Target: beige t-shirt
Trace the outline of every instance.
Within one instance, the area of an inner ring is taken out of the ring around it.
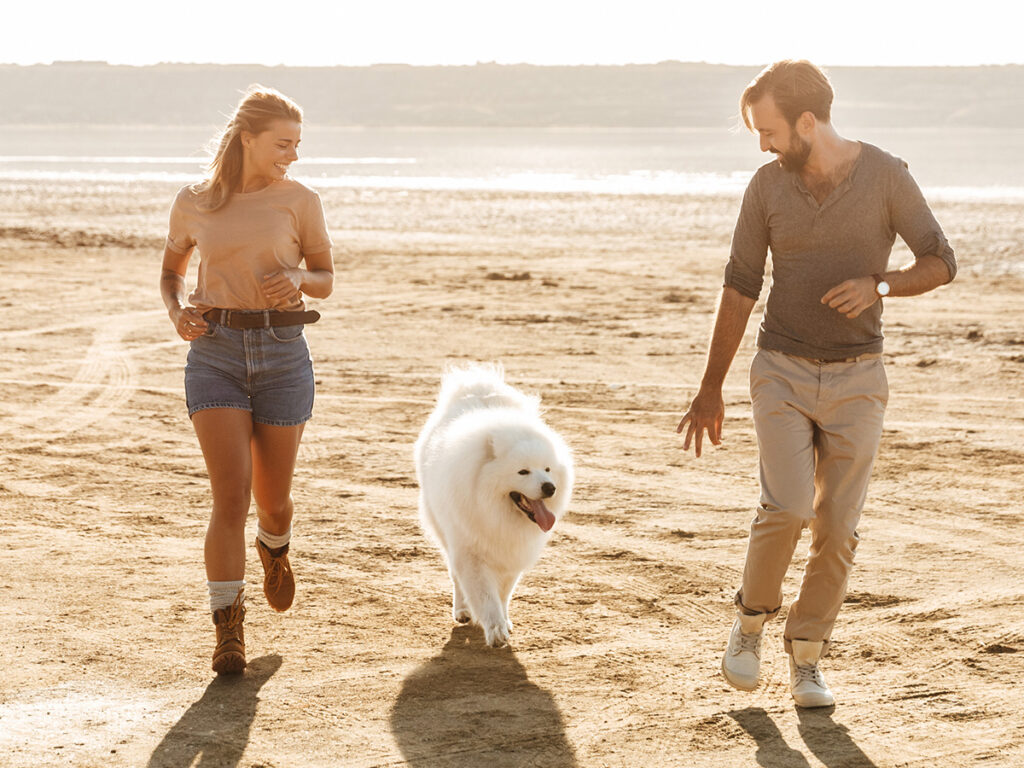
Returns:
[[[170,210],[167,248],[183,255],[195,246],[200,255],[197,285],[188,301],[202,312],[210,308],[302,310],[305,305],[300,291],[272,306],[260,287],[265,276],[286,268],[298,268],[306,253],[324,252],[332,245],[326,225],[322,203],[317,192],[292,179],[283,179],[255,192],[233,193],[226,204],[217,211],[210,212],[197,208],[195,195],[190,186],[181,188]]]

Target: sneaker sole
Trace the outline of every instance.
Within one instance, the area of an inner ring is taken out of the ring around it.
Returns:
[[[799,701],[794,696],[794,700],[798,708],[810,709],[831,707],[835,706],[835,701],[833,697],[830,701],[818,700],[818,703],[803,703]]]
[[[725,666],[725,661],[723,657],[721,668],[723,676],[729,685],[738,690],[746,692],[752,692],[758,687],[758,683],[756,682],[750,687],[739,684],[730,678]]]

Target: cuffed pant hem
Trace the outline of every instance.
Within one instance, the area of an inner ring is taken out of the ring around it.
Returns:
[[[742,601],[742,592],[738,591],[735,596],[734,601],[735,606],[743,613],[750,616],[757,615],[765,615],[765,621],[775,618],[781,610],[781,606],[768,611],[760,611],[752,609],[744,605]]]
[[[783,637],[784,642],[785,652],[791,656],[793,652],[792,645],[793,639],[800,640],[804,640],[804,638],[795,638]],[[827,656],[830,648],[831,642],[829,639],[824,639],[821,654],[821,658]]]

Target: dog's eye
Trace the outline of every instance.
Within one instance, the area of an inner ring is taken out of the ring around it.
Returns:
[[[529,470],[527,469],[523,469],[518,472],[519,475],[527,475],[529,474]]]
[[[550,467],[546,467],[544,471],[550,473]]]

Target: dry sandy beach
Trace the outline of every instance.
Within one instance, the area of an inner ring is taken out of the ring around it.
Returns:
[[[832,711],[800,711],[791,703],[779,621],[768,628],[764,684],[751,695],[729,689],[718,672],[758,488],[746,379],[756,322],[727,381],[726,443],[696,461],[673,431],[701,375],[709,327],[738,202],[736,198],[327,190],[324,194],[339,276],[334,297],[317,305],[325,319],[308,330],[320,387],[296,476],[293,563],[299,586],[294,609],[278,616],[262,600],[258,557],[249,551],[248,673],[239,680],[215,680],[208,666],[213,638],[201,560],[209,497],[204,465],[184,409],[181,372],[187,347],[173,334],[156,289],[171,185],[19,184],[0,181],[0,314],[2,577],[0,581],[0,766],[49,766],[487,766],[738,766],[855,768],[1024,765],[1024,728],[1019,711],[1024,665],[1024,572],[1021,495],[1024,454],[1024,203],[938,201],[934,207],[961,260],[956,282],[923,298],[890,300],[885,311],[891,404],[863,522],[858,560],[825,670],[840,702]],[[419,531],[411,446],[432,402],[445,360],[501,360],[512,383],[543,396],[549,420],[575,450],[578,480],[574,502],[537,567],[525,576],[513,601],[514,637],[510,649],[487,650],[478,631],[452,627],[444,563]],[[790,570],[786,597],[795,593],[802,554]]]

